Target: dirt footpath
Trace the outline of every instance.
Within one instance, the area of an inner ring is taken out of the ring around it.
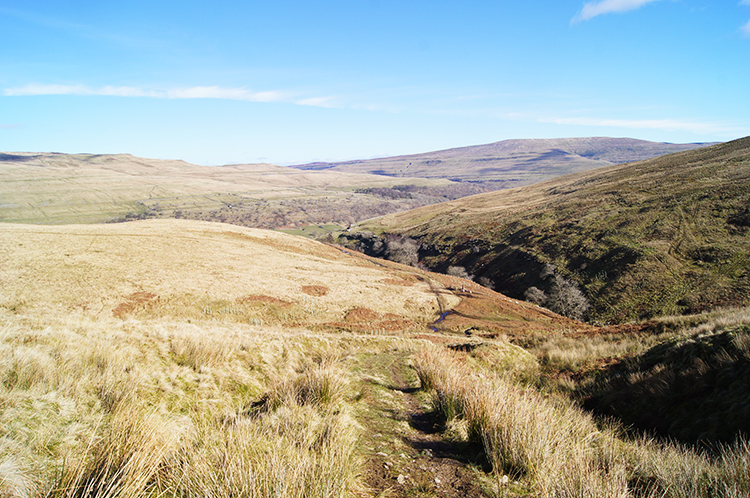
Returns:
[[[429,411],[426,396],[418,390],[419,382],[415,372],[409,365],[410,352],[394,350],[389,353],[359,356],[359,366],[361,397],[357,418],[363,429],[358,452],[366,458],[364,481],[369,489],[364,496],[389,497],[486,497],[493,496],[483,491],[481,483],[491,481],[485,472],[481,452],[465,444],[449,441],[441,435],[440,428]]]

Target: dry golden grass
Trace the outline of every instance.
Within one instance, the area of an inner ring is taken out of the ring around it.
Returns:
[[[464,426],[465,430],[452,432],[481,446],[498,479],[498,493],[506,495],[529,495],[547,497],[623,497],[631,496],[660,497],[725,497],[746,496],[750,491],[750,482],[747,464],[750,459],[750,447],[742,440],[732,446],[723,447],[718,457],[711,457],[701,452],[644,438],[633,440],[625,438],[617,428],[601,424],[565,398],[541,394],[532,388],[523,386],[511,377],[467,361],[458,354],[432,347],[416,355],[416,368],[424,388],[432,392],[434,408],[445,420],[449,428]],[[501,478],[508,475],[526,484],[509,488]]]
[[[166,320],[122,320],[111,318],[9,316],[6,312],[0,319],[0,348],[3,353],[0,376],[0,496],[233,496],[348,496],[358,488],[359,464],[353,448],[359,428],[350,415],[351,390],[345,371],[347,358],[356,353],[393,348],[393,339],[312,333],[300,330],[233,324],[203,324],[199,326]]]
[[[126,154],[106,155],[31,153],[15,153],[16,159],[0,161],[0,174],[4,180],[0,185],[0,220],[33,223],[85,223],[106,221],[141,209],[138,203],[170,209],[194,209],[217,208],[236,201],[281,198],[339,198],[348,190],[364,187],[387,187],[407,183],[422,185],[449,185],[447,180],[401,179],[372,175],[343,173],[309,172],[267,164],[236,165],[216,167],[199,166],[176,160],[162,160],[139,158]]]
[[[367,429],[356,416],[368,411],[361,400],[380,391],[361,387],[372,371],[363,370],[363,358],[401,358],[420,351],[416,365],[425,389],[433,390],[436,407],[450,423],[451,432],[481,446],[495,470],[499,494],[555,496],[739,496],[748,492],[747,445],[727,448],[715,458],[674,446],[627,440],[616,431],[601,427],[568,400],[535,390],[541,368],[534,355],[491,334],[457,338],[452,327],[438,333],[429,329],[442,309],[455,309],[456,328],[467,320],[522,324],[537,339],[547,332],[568,341],[575,323],[452,277],[443,277],[389,262],[381,262],[308,240],[273,232],[209,223],[161,220],[115,225],[46,226],[0,225],[0,497],[166,496],[337,497],[372,494],[362,486],[363,465],[356,441]],[[611,354],[612,349],[593,340],[581,355]],[[747,323],[747,316],[739,311],[729,318],[709,318],[726,324]],[[505,486],[502,476],[509,474],[521,483]],[[700,327],[702,322],[678,323],[674,328]],[[404,361],[386,368],[409,370]],[[403,417],[377,423],[405,423]]]
[[[43,226],[0,224],[0,278],[4,283],[0,292],[0,306],[16,312],[33,313],[78,313],[91,316],[173,317],[182,319],[265,324],[320,324],[341,321],[350,309],[366,308],[383,315],[390,313],[418,323],[431,322],[438,308],[434,296],[427,283],[402,286],[389,285],[388,280],[406,274],[404,268],[377,266],[365,258],[353,258],[337,249],[297,237],[273,232],[219,224],[170,220],[154,220],[113,225]],[[329,292],[310,295],[310,288],[327,288]],[[451,304],[457,304],[458,298],[447,296]]]
[[[415,270],[397,265],[381,265],[312,241],[275,232],[189,221],[150,221],[116,225],[44,226],[0,225],[0,235],[0,437],[0,496],[255,496],[349,496],[359,488],[360,463],[353,449],[360,428],[351,416],[353,395],[346,363],[355,354],[373,354],[412,342],[405,334],[412,329],[422,330],[437,317],[438,302],[428,283],[414,280],[409,286],[388,283],[409,280]],[[367,333],[365,321],[347,321],[347,315],[385,318],[403,325],[383,335],[352,334],[338,323],[355,323]],[[445,296],[443,302],[458,303],[458,297]]]

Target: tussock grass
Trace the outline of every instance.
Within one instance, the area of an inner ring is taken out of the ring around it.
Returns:
[[[750,457],[747,443],[742,441],[732,446],[723,447],[719,458],[674,444],[659,443],[650,439],[629,440],[614,426],[604,426],[565,398],[544,395],[532,388],[522,386],[508,376],[471,366],[458,355],[443,349],[433,348],[416,355],[415,366],[423,387],[431,392],[435,409],[449,424],[460,418],[468,427],[467,438],[482,447],[497,477],[508,474],[525,482],[531,494],[548,497],[587,496],[595,497],[658,496],[743,496],[750,485],[745,465]]]
[[[584,367],[589,367],[597,360],[601,358],[621,357],[642,349],[644,344],[648,339],[640,337],[629,338],[597,335],[589,337],[572,337],[560,336],[547,338],[531,350],[539,357],[541,362],[550,369],[576,371]]]
[[[750,434],[750,410],[747,403],[747,394],[750,383],[750,317],[746,309],[704,316],[687,317],[677,321],[691,327],[673,332],[670,337],[635,355],[613,364],[594,377],[585,378],[577,388],[578,395],[585,400],[585,406],[602,413],[619,417],[627,424],[687,443],[711,446],[717,443],[732,443],[739,433]]]
[[[271,410],[285,405],[290,406],[295,404],[302,406],[308,405],[317,406],[338,405],[343,402],[348,385],[347,379],[339,372],[328,366],[315,365],[293,379],[284,379],[273,386],[268,394],[265,408]]]
[[[465,418],[469,425],[468,438],[481,445],[495,473],[527,478],[532,489],[543,496],[622,496],[621,491],[626,489],[624,466],[614,461],[610,438],[599,430],[593,420],[569,403],[550,401],[532,390],[524,389],[508,378],[485,371],[481,373],[471,370],[451,354],[443,350],[429,350],[416,357],[416,368],[424,387],[434,391],[435,408],[447,420],[459,417]]]
[[[282,406],[255,419],[244,419],[219,432],[209,427],[200,428],[197,447],[177,460],[170,469],[170,480],[174,485],[174,494],[178,496],[347,496],[357,485],[358,466],[353,454],[356,432],[356,426],[347,414],[330,412],[321,414],[314,406]]]
[[[631,324],[620,331],[613,329],[603,333],[579,336],[572,336],[559,333],[524,339],[520,341],[538,359],[544,373],[557,372],[575,373],[579,374],[597,370],[602,364],[637,356],[660,344],[674,344],[697,336],[715,333],[750,324],[750,307],[719,309],[704,313],[693,315],[663,317],[643,324]],[[745,336],[741,334],[734,339],[741,342]]]
[[[359,464],[353,452],[358,429],[349,411],[350,388],[341,363],[353,348],[382,348],[374,339],[345,342],[336,337],[282,329],[220,325],[202,326],[181,323],[2,316],[0,326],[0,408],[0,496],[99,497],[172,496],[282,496],[329,497],[348,496],[358,486]],[[263,410],[248,409],[255,404],[262,403]]]
[[[61,467],[56,484],[48,493],[51,497],[74,497],[91,496],[106,497],[137,496],[158,489],[157,476],[163,469],[167,458],[178,450],[184,431],[175,421],[156,412],[127,405],[121,407],[109,417],[96,433],[91,436],[86,453],[64,463]]]

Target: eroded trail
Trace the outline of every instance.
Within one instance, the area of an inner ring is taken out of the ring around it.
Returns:
[[[430,413],[426,397],[419,389],[419,379],[409,363],[410,351],[395,349],[389,352],[359,356],[357,368],[362,396],[357,414],[358,421],[362,427],[359,452],[366,460],[363,481],[369,488],[368,496],[393,497],[476,497],[491,496],[483,491],[480,484],[484,478],[481,453],[463,443],[457,443],[444,438]]]

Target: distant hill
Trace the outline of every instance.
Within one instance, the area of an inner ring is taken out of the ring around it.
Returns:
[[[183,161],[150,159],[120,154],[0,153],[0,221],[45,224],[102,222],[155,217],[186,217],[272,228],[332,222],[345,224],[396,211],[442,201],[476,192],[446,180],[432,179],[397,179],[380,176],[331,172],[304,171],[268,164],[242,164],[210,167],[191,164]],[[387,189],[405,184],[423,189],[421,198],[398,199],[386,201],[381,196],[355,192],[360,189]],[[447,196],[440,189],[459,190]]]
[[[425,153],[375,159],[327,163],[322,162],[293,166],[303,170],[334,171],[356,173],[363,173],[402,177],[447,178],[458,181],[486,181],[501,182],[510,187],[526,185],[565,174],[593,169],[609,165],[648,159],[662,155],[712,145],[700,143],[680,144],[661,143],[625,138],[610,138],[595,137],[589,138],[535,139],[509,140],[484,145],[470,146]]]
[[[570,175],[534,185],[473,196],[442,204],[367,221],[355,231],[343,234],[340,241],[373,253],[379,240],[396,237],[410,237],[420,245],[419,262],[434,270],[446,271],[449,266],[460,266],[505,294],[522,300],[533,286],[548,296],[555,291],[555,281],[579,287],[590,303],[589,319],[620,322],[641,318],[700,311],[724,306],[747,305],[750,299],[750,137],[714,146]]]

